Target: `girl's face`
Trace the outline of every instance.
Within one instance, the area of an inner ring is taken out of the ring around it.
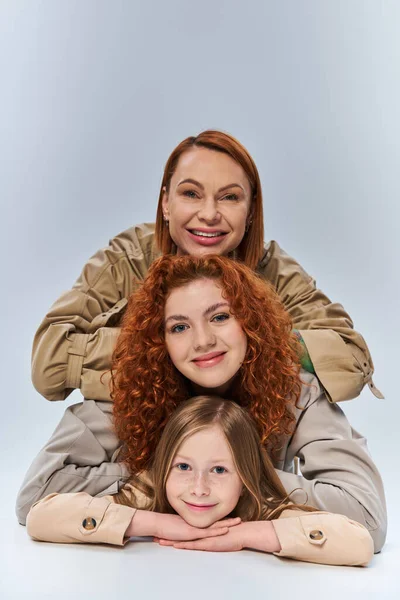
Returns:
[[[239,246],[244,236],[247,221],[250,217],[251,189],[248,179],[242,167],[227,154],[203,148],[195,148],[181,155],[176,169],[171,179],[168,194],[165,188],[162,203],[164,216],[169,222],[169,232],[178,249],[178,254],[187,254],[200,256],[211,253],[225,255]]]
[[[222,296],[222,289],[214,279],[200,279],[171,291],[165,306],[165,339],[170,358],[177,369],[194,384],[196,393],[225,394],[244,360],[247,348],[247,339],[240,324],[230,313],[229,304]]]
[[[191,435],[181,444],[173,460],[166,484],[166,493],[169,504],[186,522],[195,527],[207,527],[230,514],[236,506],[242,491],[243,485],[236,469],[231,451],[224,435],[219,425],[214,425]]]

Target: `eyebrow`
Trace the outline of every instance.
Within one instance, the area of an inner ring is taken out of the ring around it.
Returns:
[[[232,460],[227,457],[223,458],[217,458],[215,459],[213,458],[208,461],[211,463],[226,463]],[[191,458],[189,458],[179,454],[178,454],[174,457],[174,461],[178,459],[179,459],[186,462],[191,462],[194,460]]]
[[[223,306],[228,306],[230,305],[226,302],[220,302],[208,307],[203,313],[203,317],[207,316],[219,308]],[[189,320],[189,317],[184,315],[176,314],[178,315],[172,315],[168,317],[165,321],[165,325],[169,320],[180,321],[185,320]]]
[[[189,178],[183,180],[177,184],[177,187],[184,183],[191,183],[199,187],[203,190],[204,190],[204,186],[199,182],[193,179]],[[244,187],[240,184],[236,183],[232,183],[222,187],[217,192],[221,192],[233,187],[240,187],[245,193],[245,191]]]

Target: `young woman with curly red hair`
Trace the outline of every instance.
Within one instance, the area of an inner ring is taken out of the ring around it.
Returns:
[[[295,338],[291,333],[291,322],[275,294],[261,279],[242,264],[220,256],[189,257],[164,256],[153,264],[145,281],[129,300],[114,358],[113,389],[114,404],[89,401],[66,410],[65,418],[31,470],[38,473],[38,463],[42,464],[41,481],[34,474],[35,483],[41,490],[41,499],[33,508],[43,526],[54,518],[53,512],[46,517],[48,507],[52,512],[60,501],[65,514],[64,499],[52,485],[50,474],[57,466],[50,461],[63,438],[58,469],[81,478],[80,488],[66,491],[84,492],[71,495],[68,504],[76,520],[93,500],[88,494],[87,472],[101,473],[105,462],[109,473],[114,468],[106,494],[112,494],[106,504],[125,501],[125,483],[130,482],[146,496],[149,488],[143,480],[143,472],[149,469],[163,430],[171,414],[192,395],[209,394],[232,398],[252,416],[263,446],[268,450],[283,488],[296,503],[306,502],[319,509],[344,515],[364,525],[370,532],[377,551],[383,546],[386,529],[385,499],[381,479],[366,447],[366,440],[351,428],[344,414],[337,405],[329,403],[316,378],[299,368]],[[86,447],[92,455],[96,445],[96,462],[89,467],[84,463]],[[72,436],[74,419],[78,413],[85,428]],[[300,460],[302,476],[294,471],[295,456]],[[109,417],[113,407],[115,434],[111,433]],[[82,466],[75,467],[78,456]]]
[[[114,402],[114,422],[117,435],[124,444],[124,459],[133,473],[145,470],[154,452],[163,428],[173,410],[194,392],[221,393],[221,389],[211,383],[211,375],[217,370],[224,385],[223,392],[249,410],[258,425],[262,441],[273,447],[283,434],[290,434],[294,421],[291,404],[300,396],[298,345],[292,333],[291,320],[273,289],[243,265],[218,256],[172,258],[170,254],[156,260],[139,290],[130,297],[114,357],[112,395]],[[177,338],[188,338],[188,344],[195,343],[188,329],[195,330],[183,317],[193,310],[194,303],[190,293],[192,287],[196,313],[222,302],[221,293],[228,306],[218,307],[197,324],[197,328],[203,327],[205,339],[198,342],[199,351],[190,351],[191,364],[198,365],[197,356],[221,351],[218,335],[232,316],[242,329],[247,341],[247,349],[239,369],[228,386],[225,381],[228,352],[224,353],[221,362],[208,368],[196,367],[187,374],[184,365],[174,362],[174,345]],[[177,301],[177,310],[187,297],[187,310],[180,310],[181,321],[177,324],[175,318],[166,323],[173,299],[183,288],[184,292]],[[206,382],[202,387],[195,383],[196,376]],[[213,319],[220,317],[220,321],[213,326]],[[210,289],[206,288],[207,282],[212,284]],[[175,332],[181,326],[182,332]]]

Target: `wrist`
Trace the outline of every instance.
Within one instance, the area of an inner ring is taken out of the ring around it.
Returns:
[[[125,535],[128,537],[142,537],[153,536],[157,535],[157,513],[150,511],[137,509],[126,531]]]
[[[265,552],[278,552],[282,549],[277,535],[271,521],[253,521],[244,523],[244,527],[243,548],[253,549]]]

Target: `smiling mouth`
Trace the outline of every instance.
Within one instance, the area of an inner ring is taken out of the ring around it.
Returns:
[[[216,504],[198,505],[192,504],[185,501],[184,501],[187,506],[191,509],[195,511],[205,511],[210,509],[216,506]]]
[[[220,231],[204,231],[196,229],[189,229],[188,231],[193,235],[203,238],[215,238],[222,237],[228,234],[226,233],[228,232]]]
[[[204,355],[196,358],[191,361],[198,367],[211,367],[216,365],[220,363],[224,359],[226,352],[222,351],[223,352],[215,352]]]

